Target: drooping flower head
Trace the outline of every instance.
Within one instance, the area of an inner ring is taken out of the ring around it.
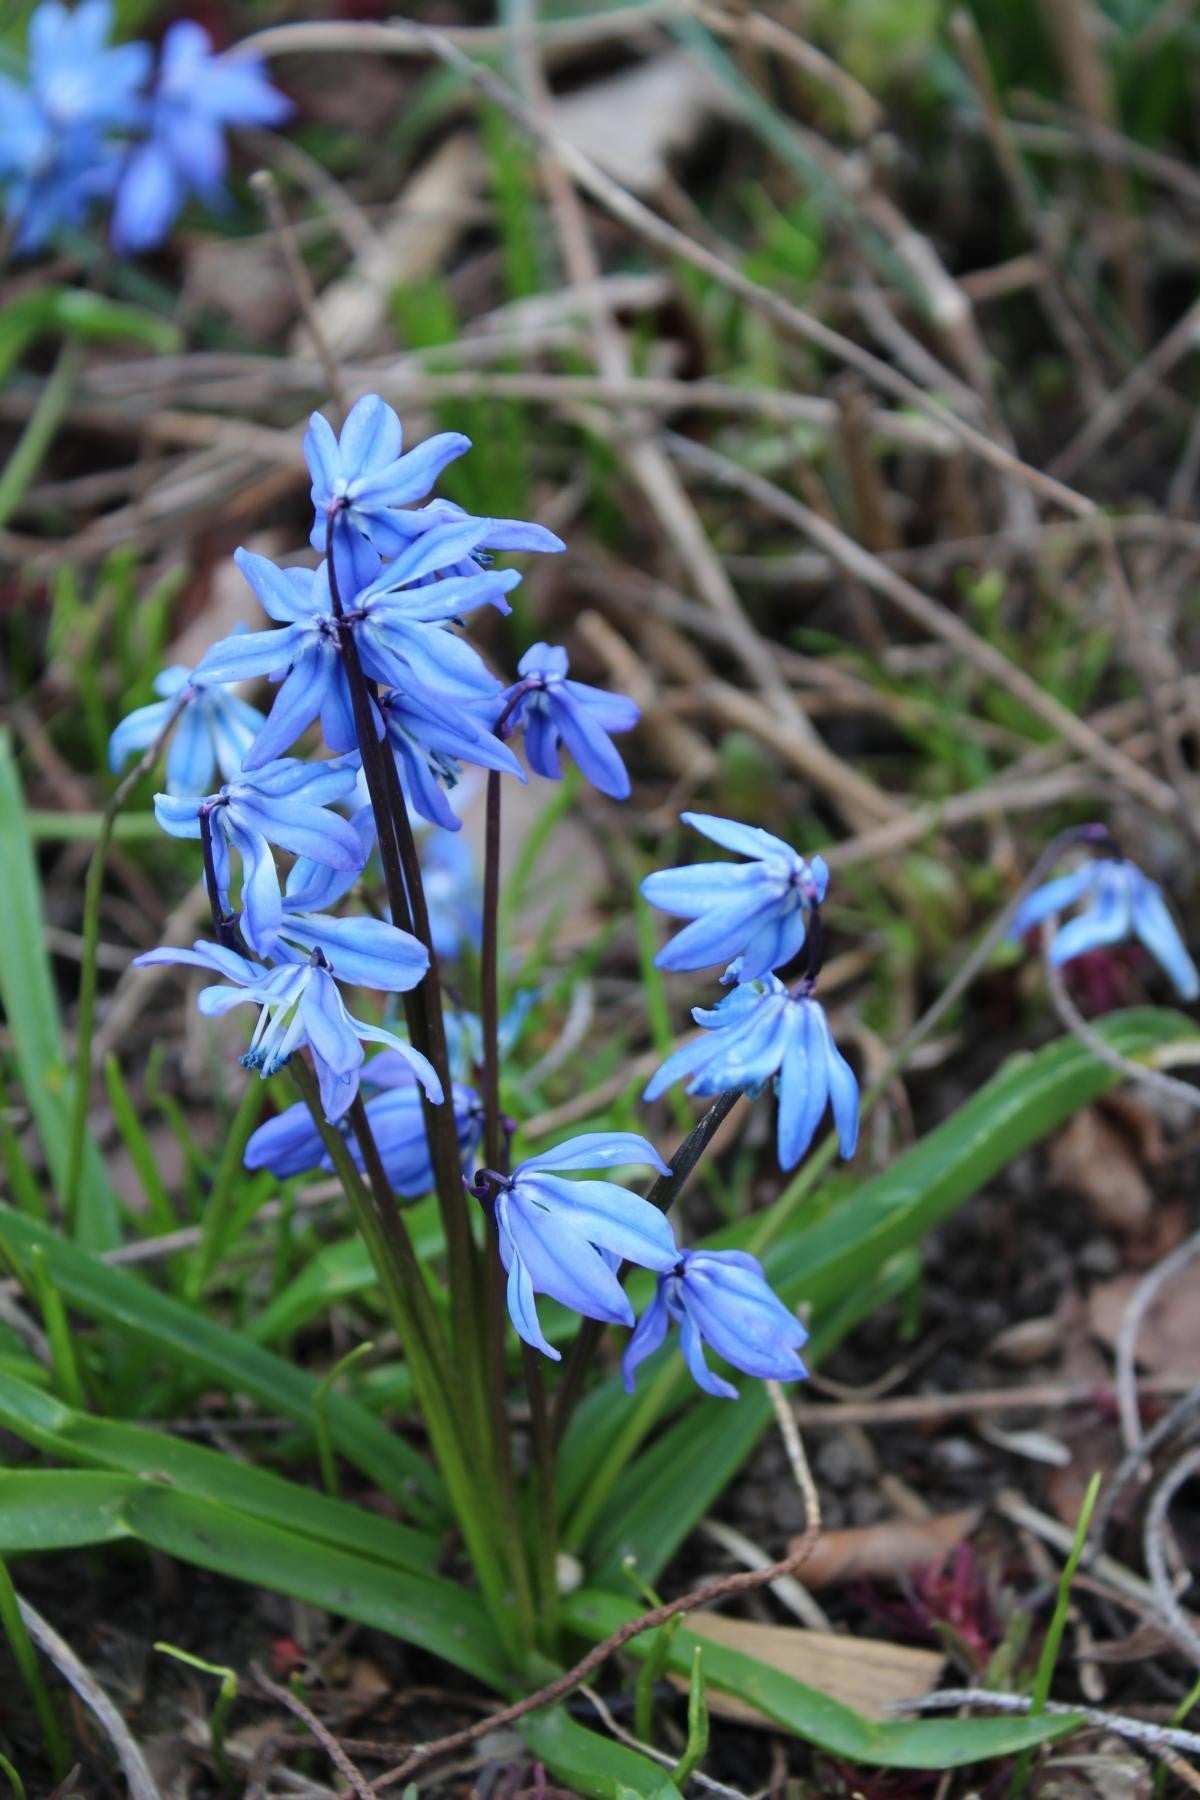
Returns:
[[[500,699],[498,717],[507,717],[509,729],[524,726],[526,754],[533,771],[551,780],[561,779],[560,750],[565,747],[584,775],[598,790],[618,800],[629,797],[630,777],[609,736],[635,728],[641,712],[631,699],[568,678],[569,661],[565,649],[540,641],[528,650],[517,665],[521,680],[509,687]]]
[[[21,253],[39,250],[59,229],[82,226],[94,203],[111,192],[119,168],[120,134],[137,126],[144,110],[140,92],[150,70],[151,52],[145,42],[111,46],[112,7],[108,0],[87,0],[72,10],[54,0],[44,0],[30,15],[28,31],[28,86],[0,73],[0,184],[5,188],[5,216],[15,228],[15,247]]]
[[[226,203],[224,186],[228,157],[225,133],[229,127],[280,125],[292,112],[291,102],[270,83],[260,57],[214,54],[210,37],[203,27],[191,20],[176,20],[166,31],[149,112],[149,133],[127,159],[117,190],[112,225],[113,245],[120,253],[136,253],[156,247],[163,241],[190,194],[196,195],[216,210]]]
[[[660,910],[692,920],[657,953],[656,965],[667,970],[692,970],[741,958],[741,979],[749,982],[789,963],[804,945],[808,913],[823,902],[828,882],[828,867],[819,855],[807,860],[780,839],[762,829],[711,815],[685,812],[682,820],[722,847],[751,859],[744,863],[705,862],[651,873],[642,883],[643,897]]]
[[[1086,908],[1056,932],[1048,952],[1050,962],[1058,967],[1087,952],[1136,938],[1163,969],[1184,1001],[1200,998],[1200,973],[1189,954],[1160,889],[1131,862],[1122,858],[1097,858],[1066,875],[1041,885],[1020,904],[1010,928],[1010,938],[1017,939],[1052,917],[1086,899]]]
[[[621,1360],[626,1392],[633,1392],[636,1367],[662,1345],[672,1321],[680,1325],[680,1346],[692,1376],[703,1390],[717,1397],[737,1398],[737,1389],[709,1368],[703,1351],[706,1344],[733,1367],[758,1378],[781,1381],[800,1379],[808,1372],[797,1353],[808,1337],[804,1328],[772,1291],[756,1258],[742,1251],[682,1251],[673,1270],[660,1276],[655,1297],[642,1316]]]
[[[311,764],[285,758],[240,776],[204,798],[155,795],[155,811],[160,824],[170,835],[200,840],[208,826],[219,897],[227,915],[230,911],[231,869],[229,849],[236,850],[242,862],[242,933],[250,947],[260,956],[271,953],[283,919],[283,901],[272,845],[337,870],[358,871],[366,860],[362,841],[350,823],[328,809],[330,804],[345,797],[355,786],[358,768],[348,760]]]
[[[438,572],[445,575],[466,575],[472,573],[471,562],[487,566],[493,552],[530,552],[542,554],[563,552],[566,547],[563,541],[546,527],[532,522],[492,517],[476,521],[486,529],[468,558],[445,566]],[[468,521],[471,516],[455,502],[440,496],[417,510],[395,512],[390,516],[396,530],[412,539],[437,526]]]
[[[493,1207],[501,1257],[508,1274],[507,1303],[513,1324],[520,1338],[556,1361],[560,1354],[544,1339],[534,1298],[541,1293],[590,1318],[632,1326],[634,1313],[615,1271],[622,1259],[663,1273],[674,1266],[679,1254],[669,1222],[657,1208],[611,1181],[563,1179],[563,1172],[645,1164],[664,1174],[670,1172],[649,1142],[632,1133],[589,1133],[522,1162],[508,1178],[487,1172],[495,1188]]]
[[[306,960],[290,961],[269,969],[225,947],[199,940],[190,951],[166,946],[135,957],[135,967],[178,963],[211,971],[222,977],[222,985],[202,988],[196,1004],[204,1015],[220,1016],[239,1004],[255,1004],[262,1010],[243,1064],[265,1079],[278,1072],[303,1047],[310,1049],[326,1118],[333,1123],[347,1111],[358,1091],[364,1041],[386,1044],[410,1064],[431,1100],[438,1104],[444,1096],[437,1075],[425,1057],[391,1031],[357,1019],[348,1012],[337,985],[337,977],[390,992],[408,991],[421,980],[429,964],[426,950],[408,934],[374,920],[343,921],[342,948],[335,966],[318,950]],[[375,931],[367,943],[364,926],[376,926],[390,934],[385,952]]]
[[[409,689],[393,688],[380,696],[379,707],[406,800],[421,818],[450,832],[460,832],[462,821],[448,795],[460,779],[462,763],[507,773],[523,782],[527,779],[512,751],[465,702],[451,707]]]
[[[247,702],[216,687],[197,688],[191,681],[192,671],[182,665],[170,665],[155,678],[154,690],[162,698],[132,711],[117,725],[109,741],[109,764],[115,774],[133,753],[145,752],[159,737],[182,699],[182,705],[166,761],[167,793],[172,796],[201,796],[210,791],[216,770],[229,782],[241,772],[243,759],[263,724],[263,716]]]
[[[687,1078],[687,1092],[708,1097],[731,1089],[745,1089],[753,1098],[773,1079],[779,1100],[777,1142],[780,1165],[786,1170],[795,1166],[807,1150],[828,1104],[832,1107],[842,1157],[851,1158],[857,1145],[859,1095],[853,1072],[835,1045],[823,1007],[808,993],[793,995],[777,977],[769,975],[754,981],[741,981],[713,1009],[693,1008],[693,1016],[705,1033],[674,1050],[646,1087],[644,1099],[653,1101],[675,1082]]]

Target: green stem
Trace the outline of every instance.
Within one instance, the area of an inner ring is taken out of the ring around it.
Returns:
[[[36,1653],[20,1610],[20,1603],[5,1564],[0,1560],[0,1618],[14,1661],[33,1702],[55,1780],[61,1782],[70,1766],[68,1751],[52,1698],[44,1682]]]
[[[589,1483],[564,1531],[563,1540],[568,1550],[577,1551],[586,1541],[595,1523],[606,1507],[609,1497],[627,1464],[669,1403],[676,1389],[682,1385],[682,1364],[676,1359],[665,1364],[656,1378],[627,1413],[625,1424]]]
[[[193,1304],[199,1301],[204,1288],[226,1247],[225,1239],[236,1196],[237,1183],[241,1172],[243,1153],[262,1108],[262,1095],[258,1084],[251,1080],[246,1086],[233,1119],[228,1129],[202,1221],[200,1246],[189,1267],[183,1298]]]
[[[91,1057],[94,1026],[101,902],[107,855],[116,819],[125,801],[143,775],[156,764],[165,741],[188,700],[186,687],[181,693],[154,741],[116,788],[102,814],[85,879],[75,1073],[71,1112],[67,1168],[62,1205],[69,1228],[74,1225],[87,1138],[87,1115],[91,1084]]]
[[[75,337],[67,337],[48,380],[43,387],[34,409],[0,475],[0,528],[6,526],[36,476],[45,455],[66,414],[79,369],[82,351]]]

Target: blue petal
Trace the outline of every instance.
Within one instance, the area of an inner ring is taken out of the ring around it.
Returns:
[[[389,992],[405,992],[416,986],[427,972],[429,964],[428,950],[414,937],[388,922],[370,917],[335,918],[303,915],[289,917],[282,929],[285,936],[309,950],[318,947],[325,952],[337,978],[348,983]]]
[[[680,1328],[680,1342],[685,1361],[697,1385],[714,1397],[738,1399],[737,1389],[710,1370],[705,1359],[700,1333],[690,1314],[685,1309]]]
[[[110,736],[108,750],[110,770],[117,772],[134,752],[143,753],[154,741],[170,716],[173,703],[169,700],[157,700],[132,711],[119,723]]]
[[[1200,995],[1200,976],[1158,887],[1143,878],[1135,887],[1133,903],[1133,928],[1139,940],[1162,967],[1183,999],[1191,1003]]]
[[[340,463],[347,479],[351,481],[366,473],[384,469],[401,455],[403,439],[401,423],[395,410],[374,393],[360,398],[351,409],[342,427],[338,441]]]
[[[781,856],[794,863],[801,860],[790,845],[759,827],[753,827],[717,816],[687,811],[679,815],[684,822],[721,847],[752,858],[760,859],[765,856]]]
[[[319,1167],[325,1154],[324,1145],[306,1104],[298,1102],[257,1128],[247,1142],[243,1159],[245,1168],[253,1170],[268,1168],[279,1180],[285,1180]]]
[[[621,1371],[626,1393],[633,1394],[635,1386],[635,1371],[640,1364],[661,1347],[669,1327],[669,1318],[661,1281],[657,1286],[654,1298],[641,1317],[621,1359]]]
[[[1026,897],[1015,913],[1008,934],[1011,939],[1019,939],[1046,918],[1064,912],[1096,884],[1100,874],[1100,864],[1093,862],[1084,865],[1076,871],[1043,884]]]
[[[517,1175],[529,1171],[585,1170],[642,1165],[653,1167],[661,1174],[668,1174],[670,1169],[647,1139],[637,1134],[622,1132],[599,1132],[582,1134],[522,1162],[518,1167]]]
[[[591,1244],[641,1266],[667,1274],[678,1262],[679,1252],[669,1220],[657,1207],[611,1182],[587,1179],[572,1182],[555,1175],[525,1174],[516,1181],[523,1200],[533,1193],[539,1204],[549,1207],[551,1217]]]

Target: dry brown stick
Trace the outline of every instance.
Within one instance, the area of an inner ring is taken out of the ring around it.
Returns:
[[[1127,1451],[1134,1451],[1142,1441],[1142,1428],[1138,1406],[1135,1367],[1136,1343],[1145,1314],[1166,1282],[1200,1255],[1200,1232],[1196,1232],[1158,1263],[1143,1276],[1123,1316],[1115,1348],[1115,1369],[1119,1417],[1124,1445]]]
[[[1117,1390],[1109,1384],[1083,1381],[1052,1381],[1008,1388],[985,1389],[951,1394],[920,1394],[835,1403],[800,1402],[793,1409],[798,1424],[806,1430],[840,1427],[844,1425],[881,1426],[930,1423],[971,1414],[1111,1404]],[[1166,1373],[1146,1377],[1138,1386],[1147,1395],[1188,1393],[1195,1385],[1194,1374]]]
[[[1143,1538],[1145,1561],[1164,1622],[1179,1646],[1200,1667],[1200,1634],[1180,1605],[1175,1592],[1165,1547],[1168,1514],[1171,1503],[1181,1487],[1196,1477],[1200,1469],[1200,1445],[1182,1455],[1170,1468],[1155,1490],[1146,1514]]]
[[[298,1718],[317,1741],[358,1800],[376,1800],[376,1790],[365,1778],[329,1730],[297,1695],[270,1679],[260,1665],[256,1663],[251,1665],[251,1672],[258,1687],[273,1700]]]
[[[822,51],[767,13],[751,9],[725,11],[702,0],[682,0],[682,4],[718,36],[747,41],[777,53],[781,58],[791,62],[807,76],[836,95],[843,104],[856,136],[867,137],[884,122],[883,108],[870,92]]]
[[[1050,466],[1054,474],[1064,480],[1072,479],[1080,468],[1119,428],[1136,406],[1154,390],[1163,378],[1187,352],[1195,347],[1200,336],[1200,303],[1194,302],[1147,356],[1141,360],[1119,387],[1103,398],[1080,431],[1054,459]]]
[[[323,367],[329,392],[343,419],[348,409],[345,389],[340,369],[322,325],[316,292],[307,268],[299,251],[273,173],[266,169],[259,169],[252,178],[252,184],[261,199],[284,260],[289,279],[301,309],[303,318]]]
[[[996,681],[1089,760],[1157,811],[1174,812],[1179,803],[1173,790],[1126,757],[992,645],[983,640],[960,619],[787,492],[718,453],[672,432],[665,436],[670,450],[682,461],[742,493],[785,520],[827,552],[835,562],[896,605],[921,628],[953,646],[989,678]]]
[[[565,1697],[634,1637],[659,1627],[678,1615],[686,1615],[737,1594],[754,1591],[775,1581],[795,1576],[813,1551],[821,1526],[818,1506],[806,1515],[805,1528],[786,1557],[761,1569],[737,1571],[712,1578],[686,1594],[648,1610],[623,1625],[591,1649],[572,1668],[536,1692],[461,1730],[412,1749],[406,1760],[374,1782],[377,1793],[406,1779],[434,1758],[453,1753],[485,1735]],[[803,1488],[807,1504],[815,1493],[810,1476]],[[800,1447],[800,1462],[808,1469]],[[789,1459],[795,1453],[789,1444]]]
[[[299,22],[270,27],[244,38],[228,53],[232,56],[342,53],[346,54],[420,56],[429,52],[424,27],[397,18],[388,22]],[[678,13],[678,0],[641,0],[640,4],[626,8],[602,8],[591,14],[538,23],[537,38],[549,50],[585,49],[614,40],[621,40],[666,22]],[[446,26],[443,33],[447,41],[472,52],[487,53],[511,49],[516,35],[510,26]]]

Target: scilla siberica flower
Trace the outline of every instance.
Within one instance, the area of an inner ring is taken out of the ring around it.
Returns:
[[[376,1090],[365,1109],[387,1178],[394,1191],[407,1199],[430,1193],[435,1183],[424,1119],[421,1093],[411,1066],[393,1051],[383,1051],[362,1067],[360,1087]],[[243,1160],[248,1169],[269,1168],[281,1181],[317,1168],[332,1170],[332,1162],[306,1105],[300,1101],[258,1127],[248,1140]],[[477,1147],[483,1130],[483,1107],[478,1095],[470,1088],[455,1081],[451,1093],[460,1157],[469,1158]],[[351,1153],[361,1167],[361,1151],[352,1135],[348,1136]],[[348,1131],[344,1119],[338,1129]]]
[[[231,985],[205,987],[198,996],[198,1009],[207,1016],[220,1016],[239,1004],[256,1004],[262,1009],[251,1043],[241,1061],[266,1079],[280,1070],[302,1046],[310,1049],[326,1118],[333,1123],[347,1111],[358,1091],[365,1041],[387,1044],[410,1064],[433,1102],[443,1100],[442,1086],[427,1059],[394,1033],[355,1018],[348,1011],[336,984],[339,977],[389,992],[408,991],[422,979],[429,965],[425,948],[401,930],[389,926],[386,951],[375,932],[365,949],[362,929],[378,920],[343,921],[345,951],[335,966],[318,950],[305,961],[285,962],[271,970],[225,947],[199,940],[190,950],[162,947],[134,958],[137,967],[177,963],[213,971]]]
[[[557,553],[566,550],[562,539],[542,525],[525,521],[492,517],[477,521],[487,529],[468,557],[447,565],[438,572],[444,575],[467,575],[472,573],[472,562],[487,564],[494,551]],[[472,516],[456,503],[444,498],[436,498],[417,510],[398,510],[390,515],[392,524],[401,535],[411,540],[436,526],[467,521]]]
[[[518,1165],[509,1178],[486,1172],[496,1189],[493,1204],[501,1258],[508,1273],[507,1298],[509,1314],[520,1338],[552,1359],[560,1360],[559,1353],[544,1339],[534,1298],[542,1294],[591,1319],[632,1326],[634,1313],[615,1271],[622,1259],[662,1273],[674,1267],[679,1254],[667,1217],[648,1202],[607,1180],[565,1181],[562,1172],[645,1164],[664,1174],[670,1171],[644,1138],[630,1133],[586,1133]]]
[[[31,13],[28,29],[28,86],[0,73],[0,181],[5,187],[5,216],[15,228],[15,247],[20,253],[38,250],[58,229],[81,226],[94,202],[110,193],[119,168],[120,146],[111,133],[129,131],[139,123],[144,106],[140,94],[152,61],[150,46],[140,42],[111,47],[112,7],[107,0],[86,0],[72,11],[57,0],[46,0]]]
[[[216,793],[200,799],[158,794],[155,798],[155,813],[164,830],[175,837],[202,838],[202,818],[210,827],[215,875],[222,906],[229,912],[231,880],[230,847],[237,851],[242,861],[242,933],[252,950],[261,955],[271,952],[283,918],[283,901],[271,845],[340,871],[360,870],[365,859],[360,837],[346,820],[328,810],[329,805],[354,789],[358,770],[347,761],[308,764],[292,759],[282,759],[223,785]]]
[[[395,688],[379,696],[379,708],[405,796],[412,809],[423,819],[450,832],[460,832],[462,822],[445,792],[457,786],[461,762],[514,775],[523,782],[527,779],[511,749],[492,732],[489,722],[473,717],[469,706],[460,703],[452,709],[414,691]]]
[[[116,193],[112,226],[113,246],[121,253],[149,250],[163,241],[191,192],[217,210],[226,202],[224,185],[228,156],[224,132],[231,126],[276,126],[291,115],[292,103],[270,83],[261,58],[214,55],[209,34],[195,21],[177,20],[169,26],[163,40],[159,70],[149,105],[147,137],[127,158]]]
[[[494,698],[500,687],[472,646],[449,629],[449,622],[484,603],[509,612],[504,596],[521,578],[516,571],[477,571],[474,576],[424,583],[445,551],[458,552],[475,542],[478,526],[440,528],[417,540],[350,602],[344,595],[341,619],[334,611],[326,561],[317,570],[279,569],[267,559],[239,548],[234,558],[268,613],[286,629],[233,635],[210,647],[194,673],[198,686],[268,676],[280,686],[266,724],[246,762],[251,769],[284,753],[319,714],[326,742],[335,753],[351,750],[357,741],[341,646],[341,631],[352,630],[368,678],[429,696],[479,703]]]
[[[134,752],[145,752],[162,733],[182,697],[183,702],[166,760],[167,792],[173,796],[204,795],[211,787],[216,769],[229,781],[241,772],[243,758],[262,726],[263,716],[246,702],[217,688],[198,688],[191,681],[192,671],[182,665],[171,665],[158,675],[153,685],[160,699],[132,711],[117,726],[109,739],[109,765],[116,773]]]
[[[662,1345],[672,1320],[680,1325],[680,1347],[693,1378],[702,1389],[715,1396],[737,1399],[737,1389],[709,1369],[704,1354],[705,1343],[734,1368],[755,1377],[780,1381],[804,1378],[807,1372],[797,1352],[807,1340],[806,1330],[767,1285],[760,1263],[751,1255],[736,1251],[693,1251],[684,1249],[674,1269],[659,1277],[655,1298],[643,1314],[622,1358],[622,1374],[627,1392],[633,1393],[636,1367]]]
[[[1189,954],[1159,888],[1126,859],[1102,858],[1088,862],[1073,872],[1045,883],[1030,894],[1018,908],[1010,928],[1010,938],[1017,938],[1084,899],[1090,902],[1084,910],[1056,932],[1048,952],[1050,962],[1058,967],[1087,952],[1136,937],[1161,966],[1185,1002],[1200,998],[1200,973]]]
[[[793,960],[805,942],[807,911],[824,900],[829,870],[820,855],[806,860],[782,840],[760,828],[705,814],[684,812],[681,819],[718,845],[753,860],[740,864],[706,862],[651,873],[642,883],[642,894],[655,908],[693,920],[665,945],[655,958],[657,967],[680,971],[697,969],[741,957],[741,979],[749,982]]]
[[[828,1103],[832,1108],[842,1157],[853,1157],[857,1142],[859,1101],[856,1078],[834,1043],[823,1007],[807,993],[793,995],[777,977],[770,974],[755,981],[742,981],[712,1009],[695,1008],[692,1015],[707,1033],[677,1048],[646,1086],[644,1100],[654,1100],[675,1082],[689,1076],[687,1092],[708,1097],[736,1087],[756,1096],[772,1078],[779,1098],[777,1137],[779,1161],[784,1170],[795,1166],[807,1150]]]
[[[615,799],[628,798],[631,783],[623,762],[608,736],[634,729],[641,710],[628,698],[568,678],[569,661],[565,649],[540,641],[528,650],[517,665],[520,678],[501,697],[499,717],[506,717],[512,727],[524,726],[526,757],[536,773],[554,781],[561,778],[560,749],[564,745],[583,774],[598,790]]]

